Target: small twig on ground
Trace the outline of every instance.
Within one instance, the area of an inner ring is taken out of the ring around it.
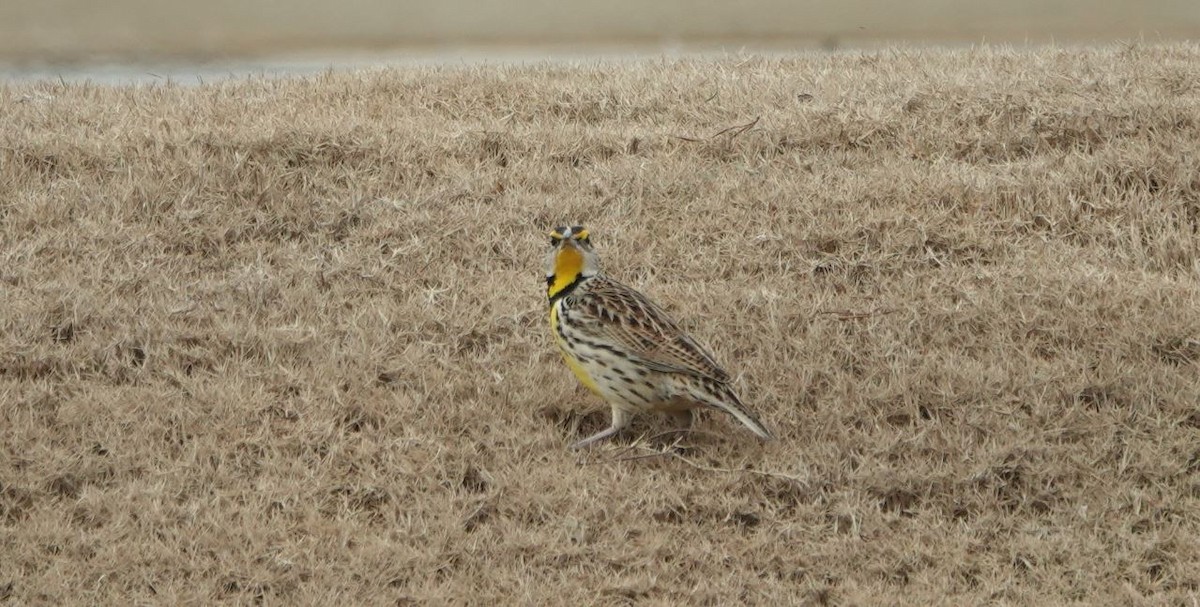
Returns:
[[[742,468],[738,469],[707,466],[695,462],[676,453],[670,452],[665,455],[673,457],[694,468],[703,471],[723,473],[748,473],[768,477],[781,479],[796,483],[800,485],[806,485],[805,481],[791,475],[783,473]]]
[[[733,135],[729,138],[736,138],[757,124],[761,120],[761,115],[750,122],[743,125],[738,125],[732,126],[717,132],[710,136],[710,140],[728,132],[733,131]]]
[[[604,459],[584,459],[580,463],[585,466],[600,461],[604,462],[619,461],[629,461],[641,459],[646,459],[660,455],[657,451],[651,455],[642,455],[631,457],[626,457],[630,452],[640,448],[649,449],[643,445],[648,442],[652,442],[660,438],[676,434],[680,435],[665,448],[674,449],[680,448],[682,439],[689,436],[707,436],[719,439],[719,434],[687,428],[678,428],[660,432],[648,437],[639,437],[630,444],[615,452],[612,457]]]
[[[895,308],[878,308],[866,311],[836,310],[820,310],[815,313],[817,315],[833,315],[838,321],[857,320],[862,319],[877,315],[885,315],[894,313],[899,310]]]
[[[750,122],[745,124],[731,126],[714,133],[705,139],[713,139],[721,135],[732,132],[730,139],[736,138],[748,130],[754,127],[761,120],[761,115]],[[672,135],[672,137],[678,139],[690,142],[701,142],[705,140],[698,138],[680,135]]]
[[[680,444],[684,437],[682,434],[676,437],[674,441],[658,450],[654,450],[647,447],[642,447],[641,440],[637,441],[624,451],[623,454],[638,448],[645,448],[649,453],[633,456],[625,456],[613,459],[612,461],[634,461],[669,455],[675,455],[680,447]],[[675,433],[688,433],[689,429],[676,429],[657,434],[646,440],[651,441],[659,437]]]
[[[681,444],[684,438],[692,436],[707,436],[715,438],[721,438],[717,433],[708,432],[686,428],[678,428],[660,432],[648,437],[639,437],[630,444],[615,452],[612,457],[601,459],[592,459],[585,456],[579,463],[584,466],[600,462],[618,462],[635,461],[670,455],[680,457],[678,450],[688,448]],[[645,444],[673,434],[679,434],[673,441],[659,449],[653,449]],[[639,449],[647,450],[647,453],[633,455],[629,453]],[[736,470],[728,470],[733,473]]]
[[[660,432],[647,438],[646,441],[652,441],[662,437],[674,434],[681,434],[687,436],[704,436],[712,438],[721,438],[721,434],[701,430],[697,430],[693,428],[674,428],[676,429],[667,430]]]
[[[653,451],[645,454],[625,456],[619,458],[615,458],[609,461],[627,462],[673,455],[671,452],[665,450],[661,451]]]
[[[628,448],[623,453],[639,448],[645,449],[647,453],[616,458],[609,461],[618,461],[623,462],[644,460],[659,457],[667,457],[674,458],[695,469],[708,472],[736,474],[745,473],[786,480],[802,486],[807,486],[806,482],[795,476],[784,473],[743,468],[726,468],[707,466],[688,459],[674,450],[678,445],[678,439],[670,445],[660,450],[653,450],[635,443]]]
[[[680,444],[684,437],[692,431],[689,429],[680,428],[661,432],[645,439],[640,438],[623,450],[616,456],[608,461],[633,461],[660,456],[665,453],[672,452],[680,447]],[[653,451],[647,447],[643,447],[652,452],[648,454],[644,454],[635,456],[628,456],[627,454],[632,451],[641,447],[643,443],[653,441],[661,437],[672,435],[673,434],[680,434],[670,444],[665,446],[660,451]]]

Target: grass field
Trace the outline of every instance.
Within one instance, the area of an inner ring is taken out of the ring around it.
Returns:
[[[0,603],[25,604],[836,604],[1195,604],[1200,596],[1200,71],[1200,45],[1083,50],[894,52],[584,66],[469,67],[341,73],[306,79],[124,88],[46,83],[0,87]],[[705,416],[678,450],[653,437],[670,423],[647,417],[627,437],[578,455],[564,445],[606,425],[608,409],[577,386],[555,351],[544,317],[543,255],[550,226],[586,223],[611,275],[655,297],[730,369],[743,396],[780,438],[764,445],[727,417]]]
[[[390,51],[399,54],[451,51],[460,45],[491,47],[505,55],[505,47],[555,54],[555,46],[606,45],[666,48],[693,46],[817,48],[875,46],[889,42],[959,44],[1008,42],[1018,44],[1033,42],[1081,43],[1121,39],[1164,42],[1196,39],[1200,34],[1200,14],[1193,0],[1005,0],[911,0],[901,3],[884,0],[740,0],[733,2],[682,0],[608,0],[600,3],[583,0],[507,0],[499,3],[474,0],[287,0],[210,0],[202,3],[191,0],[43,0],[0,3],[0,61],[59,61],[91,63],[108,58],[143,60],[231,59],[294,53],[323,56],[363,50]]]

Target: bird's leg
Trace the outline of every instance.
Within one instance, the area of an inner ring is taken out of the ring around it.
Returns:
[[[632,415],[623,409],[613,407],[610,427],[600,432],[579,441],[571,445],[570,449],[575,450],[581,449],[600,441],[610,438],[629,426],[632,421]]]

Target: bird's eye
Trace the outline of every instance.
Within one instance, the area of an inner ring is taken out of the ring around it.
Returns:
[[[559,243],[560,239],[559,238],[555,236],[551,236],[549,240],[551,246],[555,246]]]

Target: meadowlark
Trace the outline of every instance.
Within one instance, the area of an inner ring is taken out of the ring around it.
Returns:
[[[546,277],[550,327],[567,365],[582,384],[611,405],[611,423],[608,428],[573,444],[571,449],[579,449],[611,437],[627,427],[635,414],[646,412],[667,413],[682,423],[690,424],[693,408],[714,408],[730,414],[764,440],[772,435],[741,401],[730,384],[730,377],[705,348],[683,332],[665,312],[641,293],[602,274],[599,259],[583,226],[557,227],[550,233],[551,247],[547,261]]]

